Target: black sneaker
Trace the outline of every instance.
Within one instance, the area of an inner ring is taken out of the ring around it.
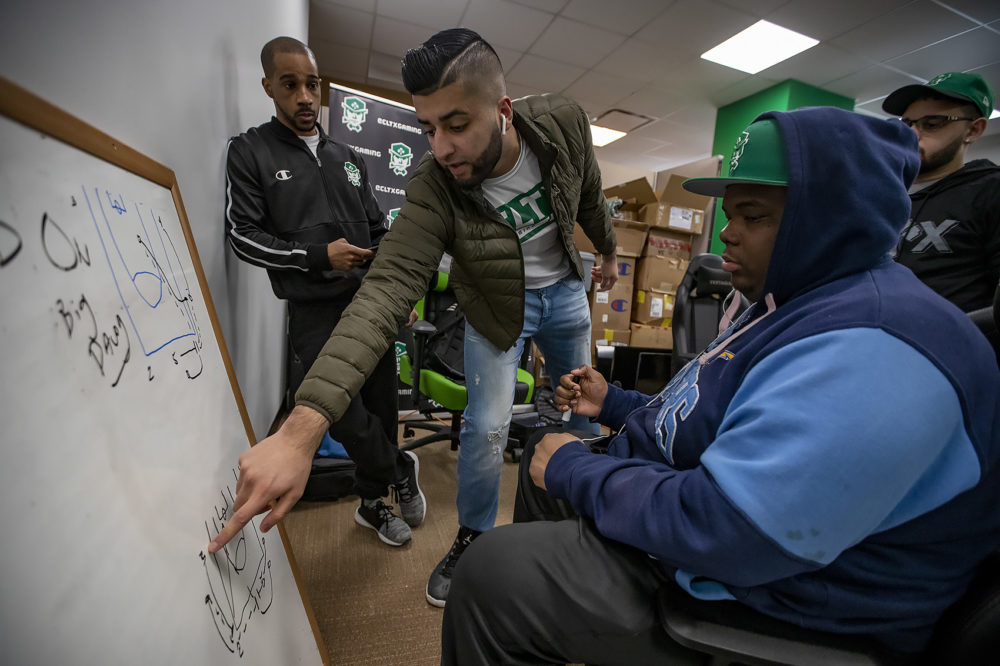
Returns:
[[[423,522],[426,512],[426,506],[425,497],[418,484],[419,462],[417,456],[411,451],[407,451],[403,453],[407,460],[407,472],[393,484],[393,500],[398,504],[403,520],[411,527],[416,527]]]
[[[381,541],[392,546],[400,546],[411,540],[412,535],[409,526],[399,517],[392,513],[392,506],[385,504],[381,499],[369,500],[363,500],[355,513],[355,520],[358,524],[371,529],[375,531]]]
[[[451,579],[454,568],[459,558],[474,539],[482,533],[467,527],[460,527],[458,534],[448,553],[437,565],[430,576],[425,592],[427,601],[432,605],[439,607],[445,607],[450,587]]]

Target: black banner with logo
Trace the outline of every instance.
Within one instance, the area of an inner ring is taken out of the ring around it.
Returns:
[[[352,147],[363,157],[376,198],[386,216],[389,227],[405,200],[405,188],[414,167],[429,147],[412,107],[339,86],[330,84],[328,133],[334,140]]]
[[[416,165],[428,148],[427,140],[423,135],[412,107],[343,87],[331,84],[329,100],[329,117],[327,131],[331,138],[356,150],[364,160],[375,196],[386,218],[386,227],[390,226],[405,201],[405,187]],[[414,409],[411,387],[400,382],[398,386],[399,408],[405,410]],[[403,353],[411,333],[404,329],[396,342],[397,372],[399,356]]]

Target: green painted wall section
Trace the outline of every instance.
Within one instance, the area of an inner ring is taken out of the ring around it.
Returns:
[[[723,156],[721,175],[726,176],[729,172],[729,163],[736,138],[758,115],[767,111],[785,111],[808,106],[833,106],[853,111],[855,100],[792,79],[788,79],[771,87],[718,109],[712,153]],[[710,251],[720,255],[724,247],[718,237],[719,232],[725,225],[726,220],[721,207],[721,199],[717,199]]]

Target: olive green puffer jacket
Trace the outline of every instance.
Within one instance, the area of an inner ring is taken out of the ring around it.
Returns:
[[[470,325],[503,351],[514,345],[523,327],[525,288],[522,249],[514,231],[485,200],[480,187],[463,191],[427,152],[419,164],[406,188],[406,202],[383,239],[367,276],[297,392],[296,403],[312,407],[332,421],[338,420],[381,356],[392,344],[415,303],[424,295],[445,251],[452,256],[450,283]],[[578,277],[584,279],[582,263],[573,239],[574,220],[579,222],[599,253],[613,254],[617,243],[602,191],[600,175],[593,150],[587,115],[575,102],[555,95],[542,95],[515,100],[513,124],[521,138],[537,156],[565,250]]]

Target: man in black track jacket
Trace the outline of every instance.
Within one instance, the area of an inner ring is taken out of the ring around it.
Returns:
[[[920,172],[910,190],[912,205],[911,218],[901,235],[895,260],[911,269],[923,282],[967,313],[990,306],[1000,279],[1000,167],[988,160],[980,159],[965,163],[966,151],[984,132],[993,107],[993,93],[980,75],[950,72],[935,77],[923,85],[909,85],[895,91],[883,101],[883,110],[898,116],[918,134],[921,163]]]
[[[349,147],[331,140],[317,123],[321,83],[313,54],[303,43],[288,37],[279,37],[267,43],[261,53],[264,90],[274,102],[276,115],[268,122],[230,139],[227,158],[225,225],[227,238],[238,258],[267,269],[275,295],[288,301],[289,339],[293,350],[305,368],[310,367],[359,287],[386,229],[383,215],[375,199],[362,158]],[[396,547],[411,540],[411,527],[422,523],[426,503],[417,483],[418,462],[414,453],[399,451],[394,351],[389,349],[341,419],[329,427],[331,436],[342,443],[356,465],[356,489],[362,501],[354,516],[357,524],[373,529],[382,541]],[[391,484],[399,500],[401,519],[382,500]]]

